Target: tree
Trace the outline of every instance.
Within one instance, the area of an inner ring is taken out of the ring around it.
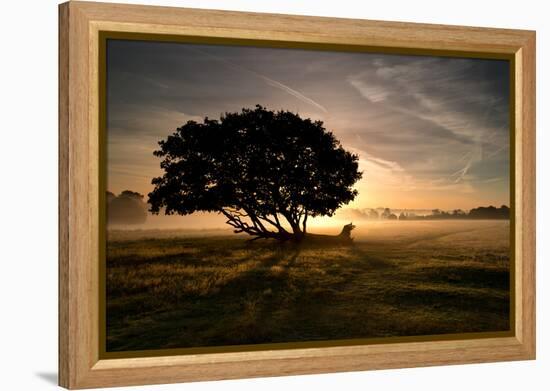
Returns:
[[[455,209],[454,211],[453,209],[452,216],[455,217],[465,217],[466,215],[466,213],[461,209]]]
[[[497,208],[492,205],[488,207],[481,207],[475,208],[469,211],[468,218],[479,219],[509,219],[510,215],[510,209],[505,205],[503,205],[499,208]]]
[[[106,195],[108,218],[108,222],[115,224],[140,224],[145,222],[147,217],[147,207],[143,200],[143,195],[139,193],[128,190],[125,190],[117,196],[107,190]]]
[[[368,214],[368,218],[371,219],[375,220],[379,219],[379,215],[377,211],[375,209],[371,209]]]
[[[390,208],[384,208],[383,212],[381,213],[380,218],[384,219],[388,219],[389,217],[392,213]]]
[[[270,111],[257,104],[256,109],[245,109],[236,113],[227,113],[218,120],[205,119],[202,123],[189,121],[164,140],[159,141],[160,149],[153,153],[162,160],[160,165],[164,172],[162,176],[153,179],[154,190],[148,195],[152,213],[159,213],[187,215],[199,211],[215,212],[223,214],[236,233],[244,232],[259,238],[272,238],[280,240],[300,240],[306,235],[308,217],[323,216],[332,216],[339,207],[353,200],[358,192],[351,187],[363,176],[358,170],[358,156],[345,150],[331,132],[325,129],[322,122],[303,119],[297,114],[287,111]]]
[[[106,191],[106,201],[107,205],[113,200],[116,198],[116,195],[113,193],[109,191]]]

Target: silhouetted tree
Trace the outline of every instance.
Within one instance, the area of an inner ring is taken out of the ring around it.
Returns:
[[[453,209],[452,216],[455,217],[462,217],[466,216],[466,214],[463,210],[459,209],[455,209],[454,211]]]
[[[468,218],[479,219],[509,219],[510,212],[508,207],[505,205],[503,205],[499,208],[497,208],[492,205],[488,207],[481,207],[475,208],[469,211]]]
[[[439,209],[435,209],[433,210],[432,211],[432,216],[440,216],[442,213],[443,212]]]
[[[432,214],[421,216],[417,216],[412,213],[407,214],[406,218],[409,220],[428,220],[451,219],[509,219],[510,215],[510,210],[508,206],[502,205],[499,209],[493,206],[485,207],[479,207],[471,209],[468,213],[461,209],[455,209],[450,212],[437,209],[432,210]]]
[[[139,193],[128,190],[126,190],[117,196],[107,190],[106,196],[108,217],[108,223],[121,224],[136,224],[145,223],[147,216],[147,206],[143,201],[143,195]]]
[[[109,204],[112,200],[116,198],[116,195],[113,193],[109,191],[106,191],[106,203]]]
[[[377,211],[375,209],[371,209],[369,212],[368,217],[370,219],[376,220],[379,219],[379,215]]]
[[[511,218],[510,217],[510,211],[509,207],[505,205],[501,205],[501,206],[499,209],[499,214],[500,218],[507,219]]]
[[[308,217],[325,215],[331,217],[339,207],[352,201],[358,193],[352,187],[362,175],[358,170],[358,156],[344,150],[333,134],[325,129],[322,122],[303,119],[298,115],[287,111],[273,112],[259,105],[254,109],[244,109],[238,113],[227,113],[218,120],[205,119],[202,123],[189,121],[164,140],[159,142],[160,149],[153,153],[162,159],[163,176],[153,179],[154,190],[148,195],[152,213],[159,213],[163,208],[165,213],[186,215],[199,211],[217,212],[223,214],[236,233],[244,232],[258,238],[293,239],[300,240],[306,234]]]

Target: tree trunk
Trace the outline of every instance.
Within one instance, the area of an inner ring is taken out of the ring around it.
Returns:
[[[311,243],[323,245],[350,245],[353,243],[353,239],[351,236],[351,231],[356,227],[351,223],[344,226],[341,232],[337,235],[329,235],[309,233],[302,232],[299,234],[293,234],[293,240],[297,242],[306,243]]]

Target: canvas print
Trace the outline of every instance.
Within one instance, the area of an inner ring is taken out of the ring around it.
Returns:
[[[367,342],[381,339],[485,336],[511,330],[511,275],[513,260],[513,201],[511,197],[510,64],[507,60],[191,43],[109,39],[106,44],[105,203],[103,210],[105,220],[105,347],[106,353],[195,348],[307,346],[317,343]]]

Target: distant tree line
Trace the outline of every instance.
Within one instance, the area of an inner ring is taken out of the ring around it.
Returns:
[[[403,211],[398,215],[392,212],[390,208],[380,208],[382,209],[380,213],[375,209],[371,209],[365,213],[367,219],[372,220],[432,220],[455,219],[509,219],[510,215],[509,206],[503,205],[499,209],[493,206],[483,207],[479,207],[472,209],[468,212],[461,209],[455,209],[451,211],[446,211],[438,209],[431,210],[431,214],[423,215],[418,215],[412,212]]]
[[[148,210],[147,204],[143,200],[144,196],[141,194],[130,190],[126,190],[117,195],[109,191],[106,192],[107,220],[109,224],[140,224],[145,222],[147,218]]]

